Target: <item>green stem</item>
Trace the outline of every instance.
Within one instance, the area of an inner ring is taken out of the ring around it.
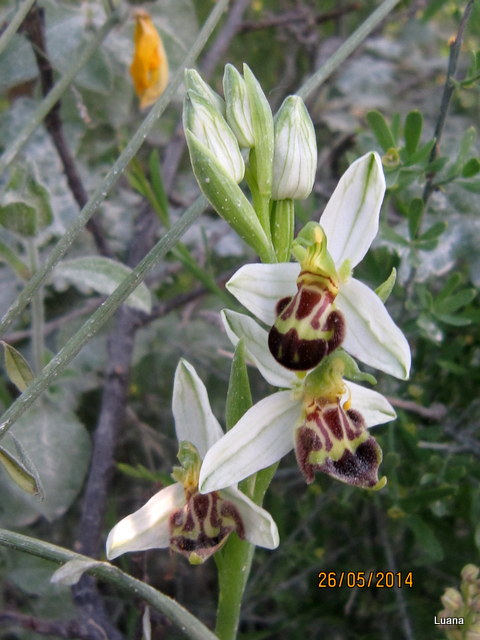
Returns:
[[[270,198],[262,195],[259,190],[257,179],[257,157],[254,149],[251,149],[249,156],[249,162],[246,168],[246,172],[245,176],[252,198],[252,204],[261,225],[268,239],[271,240],[269,207],[270,209]]]
[[[184,214],[172,228],[161,239],[97,310],[90,317],[77,332],[45,367],[26,390],[9,408],[2,417],[0,423],[0,439],[13,424],[31,405],[36,399],[65,368],[87,342],[94,336],[138,285],[142,282],[147,272],[154,266],[173,248],[183,234],[203,212],[207,205],[206,200],[201,196]]]
[[[19,7],[17,11],[12,19],[2,34],[0,38],[0,54],[5,50],[9,43],[12,37],[14,36],[25,17],[33,5],[36,0],[25,0]]]
[[[236,640],[244,592],[249,577],[255,550],[254,546],[246,541],[240,539],[235,535],[230,537],[225,546],[215,557],[217,565],[219,586],[219,598],[217,608],[216,634],[220,640]],[[246,491],[256,504],[261,505],[266,491],[278,467],[279,462],[258,472],[242,484],[248,483],[250,491]]]
[[[290,259],[291,249],[294,233],[294,225],[295,221],[294,202],[292,199],[279,200],[272,201],[272,205],[270,217],[271,232],[273,245],[274,246],[278,262],[288,262]]]
[[[336,71],[339,67],[363,42],[374,29],[379,25],[401,0],[385,0],[337,50],[301,87],[297,94],[305,100],[309,98],[316,90],[330,75]]]
[[[22,130],[16,135],[14,140],[10,147],[6,150],[0,158],[0,174],[4,172],[11,162],[15,159],[19,152],[26,143],[32,134],[44,119],[61,97],[75,77],[91,57],[97,50],[99,46],[114,26],[120,19],[119,13],[115,12],[108,19],[74,61],[71,66],[47,95],[38,106]]]
[[[37,374],[43,369],[44,347],[44,306],[43,287],[39,287],[34,294],[31,302],[32,320],[32,360],[34,373]],[[38,250],[35,238],[28,238],[28,252],[31,272],[35,273],[39,266],[39,261]]]
[[[215,635],[194,616],[174,600],[141,581],[134,578],[109,563],[101,562],[85,571],[113,585],[132,599],[140,598],[155,610],[164,615],[170,620],[190,638],[197,640],[217,640]],[[55,562],[62,564],[72,560],[92,562],[91,558],[78,554],[64,548],[0,528],[0,546],[10,548]]]
[[[218,556],[217,562],[220,592],[217,613],[216,633],[221,640],[234,640],[237,634],[241,605],[245,588],[249,576],[255,548],[248,543],[232,536]],[[400,0],[386,0],[345,42],[325,65],[323,65],[303,86],[297,93],[305,99],[313,93],[365,39],[396,5]],[[276,464],[257,473],[253,489],[253,500],[260,505],[278,466]],[[262,226],[265,226],[265,212],[260,204],[254,199],[254,206]],[[293,203],[286,205],[283,213],[289,216],[288,226],[292,225]],[[277,236],[278,252],[284,257],[287,249]],[[251,176],[247,176],[247,180],[253,196],[256,186]],[[270,222],[267,216],[268,225],[270,228]],[[275,237],[275,227],[272,233]]]
[[[219,587],[219,594],[215,632],[220,640],[235,640],[238,628],[244,591],[249,576],[255,548],[252,544],[240,539],[235,535],[230,538],[221,557],[217,559],[217,563]]]
[[[3,334],[12,323],[29,303],[34,292],[48,276],[53,269],[67,251],[90,218],[103,202],[129,163],[139,150],[148,134],[175,94],[183,79],[184,68],[192,65],[204,46],[228,4],[228,0],[219,0],[205,23],[194,44],[185,58],[163,94],[152,108],[124,150],[93,194],[74,222],[50,253],[42,268],[37,271],[4,316],[0,324],[0,334]]]

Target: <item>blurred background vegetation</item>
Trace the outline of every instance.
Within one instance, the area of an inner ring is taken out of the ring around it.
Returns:
[[[453,91],[439,146],[432,142],[439,121],[450,52],[468,3],[458,0],[404,1],[307,103],[317,134],[319,153],[317,182],[312,196],[298,207],[298,226],[318,217],[347,163],[372,148],[382,153],[389,188],[381,215],[381,233],[355,275],[376,287],[396,268],[399,277],[387,307],[409,339],[413,354],[412,376],[406,384],[377,374],[378,388],[397,408],[398,420],[374,430],[384,452],[383,471],[389,482],[379,494],[354,489],[320,476],[307,488],[292,455],[283,460],[264,502],[280,528],[281,545],[274,553],[258,549],[246,594],[240,632],[243,639],[405,640],[446,637],[434,623],[444,588],[458,585],[460,570],[467,563],[480,564],[480,433],[479,429],[480,343],[478,290],[480,286],[479,147],[476,137],[480,110],[480,5],[476,2],[466,24],[454,77]],[[208,211],[146,280],[153,297],[152,311],[125,311],[94,337],[57,381],[14,428],[39,471],[46,495],[43,501],[24,495],[0,472],[0,526],[98,556],[106,534],[116,521],[144,503],[168,478],[176,453],[171,404],[173,373],[180,356],[193,363],[208,388],[214,412],[222,417],[229,374],[231,346],[220,327],[219,312],[227,303],[222,285],[235,268],[255,258],[223,221]],[[236,0],[197,65],[220,94],[224,63],[247,63],[259,79],[275,112],[285,96],[294,92],[378,6],[378,2],[339,0]],[[75,243],[68,258],[101,254],[132,265],[199,194],[181,135],[181,90],[95,218],[104,247],[89,229]],[[64,137],[86,193],[92,193],[142,120],[128,71],[132,53],[133,18],[125,12],[61,100],[60,116]],[[4,191],[0,205],[0,298],[3,313],[21,288],[33,244],[41,261],[79,211],[79,203],[68,184],[50,132],[39,126],[10,171],[0,178]],[[0,548],[0,639],[5,640],[98,636],[59,635],[79,605],[79,594],[49,582],[52,564]],[[121,557],[120,567],[176,598],[209,626],[214,624],[216,597],[214,562],[196,568],[163,550]],[[3,151],[10,145],[41,99],[38,68],[26,33],[20,32],[0,56],[0,144]],[[104,19],[108,3],[100,0],[42,0],[37,3],[45,12],[45,40],[53,73],[62,74]],[[64,279],[60,268],[43,290],[46,360],[57,351],[103,299],[91,286]],[[207,0],[161,0],[122,3],[122,10],[140,6],[149,11],[163,38],[173,72],[178,67],[214,3]],[[90,507],[84,488],[106,419],[115,422],[115,466],[103,474],[108,493],[99,540],[89,540],[86,524]],[[319,571],[389,571],[414,574],[412,588],[317,588]],[[22,185],[29,175],[44,218],[32,232],[11,219],[7,208],[15,174]],[[125,601],[109,587],[98,587],[113,624],[125,638],[141,638],[142,603]],[[31,315],[28,310],[4,339],[33,363]],[[162,617],[152,614],[153,639],[182,637]],[[5,374],[0,381],[0,403],[5,410],[18,393]],[[254,401],[263,397],[269,388],[254,369],[250,370]],[[14,1],[0,7],[0,27],[12,17]],[[168,202],[168,220],[159,198],[159,166]],[[21,264],[16,264],[5,247],[12,249]]]

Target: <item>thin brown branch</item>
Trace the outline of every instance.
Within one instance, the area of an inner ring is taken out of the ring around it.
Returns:
[[[437,421],[443,420],[447,413],[447,407],[440,403],[435,403],[428,407],[425,407],[413,401],[404,400],[400,398],[388,397],[389,402],[395,407],[401,409],[417,414],[424,418]]]
[[[446,120],[451,100],[453,96],[456,86],[455,76],[457,69],[458,60],[463,40],[464,33],[474,5],[474,0],[469,0],[466,5],[456,36],[450,41],[450,52],[447,73],[440,105],[439,115],[436,124],[434,133],[435,145],[433,148],[429,159],[431,164],[436,159]],[[426,203],[435,188],[434,181],[436,175],[433,171],[429,176],[424,187],[423,200]]]
[[[97,309],[101,305],[105,298],[89,298],[84,305],[68,313],[45,323],[44,328],[44,336],[49,335],[61,328],[67,323],[78,318],[91,313]],[[12,332],[6,335],[4,339],[8,344],[14,344],[31,338],[32,334],[32,329],[25,329]]]
[[[65,138],[60,111],[60,101],[58,101],[44,119],[45,127],[49,135],[61,161],[69,188],[80,209],[84,207],[88,201],[88,195],[82,181],[75,162]],[[22,29],[26,34],[32,45],[33,51],[39,71],[43,97],[47,95],[54,86],[54,78],[53,69],[47,54],[45,31],[44,9],[34,5],[22,25]],[[97,221],[91,218],[85,226],[92,235],[98,250],[102,255],[110,256],[111,252],[107,244],[103,233]]]
[[[358,3],[352,3],[343,7],[323,13],[314,13],[300,10],[289,11],[279,15],[272,15],[260,20],[245,21],[241,24],[239,32],[255,31],[275,27],[288,26],[295,22],[303,22],[307,21],[319,24],[335,20],[353,11],[357,11],[362,6]]]
[[[102,538],[104,519],[107,505],[108,491],[114,468],[114,452],[121,427],[124,421],[128,394],[129,377],[135,337],[141,315],[138,311],[122,305],[117,314],[115,324],[107,342],[108,362],[105,372],[100,414],[94,437],[91,465],[83,500],[76,549],[86,555],[97,558],[102,554]],[[84,575],[79,583],[73,587],[74,600],[87,617],[92,617],[103,629],[107,630],[109,640],[119,640],[123,637],[111,624],[93,578]],[[128,263],[133,266],[143,257],[154,243],[155,237],[154,228],[158,222],[148,207],[144,207],[137,219],[135,230],[131,241]]]

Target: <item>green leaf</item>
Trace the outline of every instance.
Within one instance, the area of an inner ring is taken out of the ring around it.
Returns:
[[[410,156],[406,162],[408,166],[419,164],[421,165],[425,164],[428,160],[435,144],[435,140],[433,139],[423,145],[418,149]]]
[[[382,235],[388,240],[392,242],[401,246],[409,246],[409,241],[405,239],[405,238],[390,227],[384,226],[382,229]]]
[[[61,261],[55,270],[54,279],[64,279],[78,287],[91,289],[103,295],[110,295],[117,287],[131,272],[130,268],[114,260],[102,257],[87,257]],[[127,305],[145,312],[149,313],[151,309],[151,295],[145,284],[141,283],[125,301]]]
[[[425,520],[416,515],[411,515],[406,518],[406,525],[411,529],[415,536],[417,543],[427,557],[429,561],[440,561],[444,555],[443,549],[435,534],[433,529],[425,521]]]
[[[31,495],[38,495],[40,490],[36,475],[29,471],[25,465],[2,446],[0,446],[0,463],[3,467],[9,476],[21,490]]]
[[[169,474],[157,471],[153,472],[143,465],[138,463],[134,466],[124,463],[117,463],[116,468],[122,473],[129,477],[147,481],[150,483],[156,483],[160,482],[165,486],[170,485],[172,481]]]
[[[417,110],[409,112],[405,121],[404,135],[405,141],[405,148],[409,156],[412,155],[417,149],[418,144],[420,140],[423,127],[423,116],[421,112]]]
[[[77,75],[75,79],[75,84],[96,94],[107,96],[111,93],[113,84],[113,77],[110,59],[104,52],[100,46],[91,58],[87,62]],[[82,50],[88,45],[89,39],[83,34],[77,50],[73,55],[79,55]]]
[[[44,228],[52,223],[53,215],[50,204],[50,197],[48,191],[37,181],[32,167],[24,167],[17,165],[13,171],[0,207],[0,224],[9,230],[27,237],[34,237]]]
[[[407,213],[410,238],[414,239],[418,232],[422,218],[424,210],[424,201],[420,198],[414,198],[410,203],[408,214]]]
[[[24,202],[17,201],[0,207],[0,224],[8,230],[23,236],[32,237],[36,235],[37,226],[36,225],[36,213],[35,208]]]
[[[467,191],[474,193],[480,193],[480,180],[476,180],[471,182],[469,181],[462,181],[458,180],[457,184]]]
[[[394,266],[389,276],[386,280],[375,289],[375,293],[379,296],[382,302],[386,302],[392,291],[396,281],[397,272]]]
[[[449,297],[443,300],[439,303],[437,298],[435,305],[436,310],[440,312],[451,313],[469,304],[477,295],[477,291],[472,288],[464,289]]]
[[[369,111],[366,116],[367,121],[378,142],[384,151],[386,152],[391,148],[395,148],[397,144],[389,127],[383,115],[378,110]]]
[[[480,172],[480,160],[477,158],[470,158],[464,165],[462,169],[461,174],[463,178],[470,178],[476,175]]]
[[[439,222],[435,223],[423,234],[419,238],[419,240],[425,242],[435,240],[437,240],[440,235],[444,233],[448,225],[444,220]]]
[[[73,412],[63,410],[56,404],[44,401],[27,412],[19,419],[2,441],[12,454],[15,450],[7,440],[13,431],[17,440],[21,438],[21,444],[31,461],[26,467],[37,469],[45,496],[44,500],[39,500],[6,483],[5,476],[0,477],[0,492],[2,496],[0,515],[0,526],[27,526],[42,516],[51,522],[61,516],[69,508],[81,489],[89,465],[91,444],[89,435]]]
[[[465,132],[462,137],[460,141],[458,156],[457,162],[462,163],[466,160],[467,156],[469,155],[477,137],[477,133],[475,127],[471,126]]]
[[[92,559],[81,558],[70,560],[54,572],[51,578],[51,582],[54,584],[61,584],[67,586],[71,586],[77,583],[85,572],[95,567],[102,566],[111,566],[107,563]]]
[[[164,187],[158,150],[154,149],[149,156],[148,163],[152,189],[159,207],[163,212],[162,222],[168,226],[169,216],[169,210],[168,199]]]
[[[437,304],[446,299],[451,295],[456,288],[460,285],[462,281],[462,277],[460,273],[455,272],[450,275],[447,281],[440,292],[436,298],[436,304]]]
[[[231,367],[230,377],[226,403],[226,426],[227,430],[231,429],[253,404],[252,399],[246,363],[246,357],[244,341],[241,338],[236,347],[235,352]]]
[[[5,368],[10,381],[22,392],[27,388],[34,378],[33,372],[30,366],[22,354],[13,347],[5,342],[1,340],[4,350]]]
[[[29,279],[31,275],[30,271],[26,264],[21,260],[16,252],[8,245],[1,240],[0,241],[0,261],[1,261],[9,265],[12,270],[23,280]]]
[[[461,315],[457,315],[445,313],[435,313],[436,319],[448,325],[460,327],[465,326],[472,324],[471,318],[465,317]]]

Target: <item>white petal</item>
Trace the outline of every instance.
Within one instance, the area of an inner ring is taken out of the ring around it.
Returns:
[[[265,398],[248,410],[235,426],[209,450],[202,464],[199,483],[201,492],[205,493],[231,486],[261,469],[268,467],[288,453],[293,447],[293,431],[300,414],[300,402],[293,400],[291,391],[281,391]]]
[[[371,389],[364,387],[349,381],[346,384],[350,392],[351,408],[359,411],[365,420],[368,428],[376,425],[385,423],[395,419],[396,415],[395,411],[386,398],[381,394]]]
[[[242,518],[245,529],[245,535],[248,541],[255,545],[270,549],[276,548],[279,544],[279,535],[277,526],[272,517],[266,510],[257,505],[237,488],[232,487],[221,492],[230,500],[235,504]]]
[[[277,363],[271,354],[268,347],[268,336],[267,331],[260,327],[251,317],[229,310],[223,310],[221,316],[227,335],[235,347],[241,337],[244,339],[246,350],[250,359],[253,360],[262,375],[271,385],[282,388],[289,388],[298,381],[295,374]]]
[[[379,214],[385,191],[385,180],[380,158],[377,153],[368,153],[357,160],[349,167],[340,180],[325,209],[320,219],[320,223],[327,236],[327,248],[338,268],[347,258],[352,268],[362,260],[378,231]]]
[[[179,441],[188,441],[196,446],[202,459],[213,444],[223,436],[223,430],[212,412],[205,386],[200,379],[193,366],[185,360],[181,359],[176,369],[174,383],[172,405],[176,428],[177,437]]]
[[[185,498],[183,486],[178,482],[165,488],[153,496],[145,505],[135,512],[121,520],[109,533],[106,544],[107,557],[111,560],[126,552],[142,551],[154,548],[164,548],[169,546],[169,519],[172,512],[185,504]]]
[[[409,375],[411,359],[410,348],[404,335],[393,321],[383,303],[377,295],[364,284],[354,278],[343,284],[335,301],[339,309],[343,312],[346,322],[346,335],[342,345],[346,351],[366,364],[401,379],[407,379]]]
[[[262,321],[271,327],[277,318],[276,307],[279,300],[283,298],[292,296],[297,292],[296,280],[300,271],[300,265],[296,263],[278,263],[274,264],[247,264],[240,268],[225,285],[232,295],[252,313]]]

